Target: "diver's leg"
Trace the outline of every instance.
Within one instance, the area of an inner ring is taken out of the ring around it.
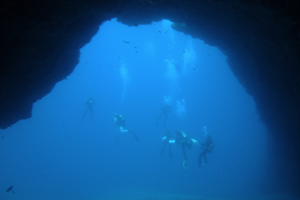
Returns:
[[[138,137],[137,137],[135,132],[131,131],[128,130],[129,133],[133,134],[134,138],[139,142],[139,141]]]
[[[206,158],[207,152],[207,150],[205,150],[203,152],[203,156],[206,164],[208,163],[207,160],[207,156]]]
[[[93,115],[94,117],[93,108],[91,106],[90,111],[90,116],[93,122],[94,118]]]
[[[185,144],[188,149],[192,149],[191,148],[193,144],[193,143],[190,139],[186,141]]]
[[[139,142],[139,138],[137,137],[135,132],[131,132],[137,141]]]
[[[203,155],[202,152],[201,152],[198,158],[198,166],[200,169],[201,165],[201,159]]]
[[[129,131],[124,128],[125,127],[120,126],[120,132],[124,133],[127,132]]]
[[[163,155],[165,148],[168,142],[168,140],[165,140],[163,144],[162,148],[160,152],[160,155]]]
[[[186,156],[185,145],[181,145],[183,154],[185,160],[187,160]]]
[[[184,157],[183,166],[184,169],[186,169],[186,163],[187,159],[186,156],[185,145],[183,144],[181,145]]]
[[[80,121],[84,121],[83,120],[85,116],[88,111],[88,109],[86,109],[82,116]]]
[[[138,137],[137,137],[135,132],[131,131],[125,129],[125,127],[120,126],[120,131],[123,133],[129,133],[133,134],[133,135],[137,141],[139,141]]]
[[[156,118],[156,125],[159,126],[159,119],[163,116],[163,112],[161,112],[159,116],[159,117]]]
[[[166,127],[167,115],[168,114],[164,114],[163,128],[165,128]]]

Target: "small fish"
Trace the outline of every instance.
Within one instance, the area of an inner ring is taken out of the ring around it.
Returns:
[[[122,41],[127,44],[131,42],[126,41]]]
[[[9,187],[6,191],[7,192],[11,191],[13,187],[13,185]]]
[[[160,33],[161,33],[161,31],[157,31]]]

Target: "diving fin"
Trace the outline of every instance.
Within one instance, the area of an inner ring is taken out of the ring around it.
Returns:
[[[139,141],[138,137],[137,137],[135,132],[131,131],[130,131],[133,135],[137,141],[138,143]]]
[[[184,160],[183,163],[183,168],[186,169],[186,160]]]

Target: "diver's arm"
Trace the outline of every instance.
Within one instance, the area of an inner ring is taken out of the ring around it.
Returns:
[[[194,139],[191,139],[191,140],[194,145],[198,145],[198,141]]]
[[[163,137],[162,138],[163,141],[167,139],[167,137],[165,136]]]

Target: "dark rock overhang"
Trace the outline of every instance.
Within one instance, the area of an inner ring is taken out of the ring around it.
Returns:
[[[254,98],[261,118],[269,128],[273,136],[282,140],[282,149],[286,149],[281,157],[285,156],[288,161],[293,160],[291,164],[295,178],[299,178],[298,172],[300,156],[299,140],[300,126],[300,87],[300,55],[299,46],[300,38],[299,13],[300,3],[294,1],[262,0],[258,1],[240,0],[151,0],[108,0],[104,1],[84,0],[64,1],[66,0],[37,1],[5,0],[0,9],[1,18],[0,23],[1,27],[0,94],[0,128],[6,128],[21,119],[26,119],[30,117],[33,103],[50,92],[56,83],[70,74],[78,62],[79,54],[79,49],[89,42],[101,23],[114,17],[123,23],[132,26],[149,23],[163,19],[168,19],[174,22],[173,28],[200,39],[211,45],[217,46],[228,58],[228,62],[233,72],[240,82]],[[285,177],[290,180],[291,176],[287,173]],[[290,181],[291,185],[297,181]],[[297,189],[300,184],[296,184]]]

